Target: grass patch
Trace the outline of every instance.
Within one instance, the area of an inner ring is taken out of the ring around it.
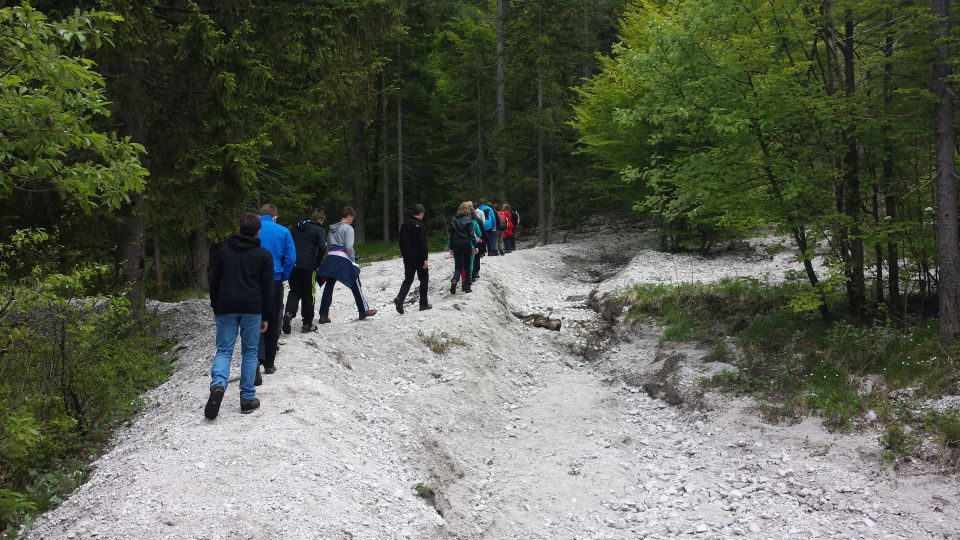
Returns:
[[[848,428],[868,410],[875,410],[881,421],[893,421],[897,415],[886,396],[890,391],[909,388],[917,399],[936,398],[955,392],[960,382],[960,346],[939,340],[935,321],[921,321],[907,331],[887,326],[868,327],[840,318],[827,324],[815,313],[793,311],[787,304],[808,286],[801,282],[770,285],[751,278],[728,279],[713,284],[639,285],[629,290],[620,300],[626,303],[628,321],[654,319],[665,326],[662,340],[697,342],[708,349],[707,360],[734,363],[739,370],[722,372],[704,383],[732,394],[756,397],[761,413],[770,420],[791,420],[807,415],[821,415],[829,428]],[[947,448],[960,438],[960,413],[925,422],[924,429],[936,433]],[[895,455],[907,446],[893,432],[886,444]],[[871,391],[864,391],[863,380],[871,380]],[[732,348],[738,351],[735,359]]]
[[[436,354],[441,355],[445,353],[452,347],[469,347],[468,343],[459,337],[451,336],[445,332],[441,332],[433,331],[428,334],[418,330],[418,337],[428,348]]]

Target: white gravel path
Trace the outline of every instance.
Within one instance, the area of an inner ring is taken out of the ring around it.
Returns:
[[[170,381],[149,394],[143,413],[117,433],[115,447],[97,462],[90,481],[27,532],[30,538],[204,539],[343,538],[730,538],[960,538],[960,485],[953,479],[916,470],[902,477],[884,471],[876,460],[876,433],[832,435],[811,419],[795,426],[768,426],[739,401],[709,414],[693,415],[652,399],[597,365],[587,365],[570,351],[592,344],[587,329],[597,316],[582,301],[594,288],[607,293],[633,282],[714,280],[724,275],[768,275],[775,280],[795,264],[787,252],[770,260],[733,253],[712,259],[652,252],[634,235],[593,230],[563,245],[521,250],[506,257],[484,259],[481,280],[470,295],[444,293],[452,261],[439,253],[432,258],[431,312],[394,313],[390,302],[399,285],[400,261],[379,262],[364,269],[363,280],[372,303],[383,311],[371,320],[358,322],[349,291],[338,286],[331,323],[315,334],[285,336],[274,373],[257,392],[264,406],[252,415],[240,415],[236,383],[232,381],[219,418],[211,423],[202,418],[213,346],[213,318],[203,301],[160,306],[174,315],[180,360]],[[462,337],[469,345],[436,356],[417,335],[436,331]],[[565,322],[559,333],[526,326],[509,312],[548,312]],[[609,354],[638,363],[651,362],[652,344],[642,341],[615,344]],[[413,492],[417,482],[436,490],[433,507]]]

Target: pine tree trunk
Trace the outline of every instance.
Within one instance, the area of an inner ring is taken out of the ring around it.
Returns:
[[[131,314],[135,320],[142,320],[145,315],[145,288],[144,284],[146,260],[145,249],[145,221],[141,214],[144,201],[143,193],[131,193],[131,207],[128,217],[124,220],[122,241],[120,247],[121,266],[120,281],[130,288],[127,296],[130,301]]]
[[[153,253],[155,276],[157,287],[157,298],[162,299],[164,296],[164,279],[163,264],[161,254],[161,237],[159,227],[158,225],[154,224],[152,228],[153,238]]]
[[[398,223],[402,223],[404,214],[404,177],[403,170],[404,166],[403,143],[403,111],[402,98],[398,92],[397,101],[397,181],[398,203]]]
[[[543,113],[543,53],[542,48],[538,49],[537,68],[537,108],[538,114],[537,137],[537,193],[538,215],[538,245],[546,245],[548,240],[547,233],[547,225],[546,202],[544,168],[544,144]],[[538,24],[540,32],[542,32],[542,0],[538,4]]]
[[[851,311],[857,317],[864,316],[865,299],[864,246],[861,222],[859,168],[859,148],[852,125],[847,128],[844,137],[847,149],[844,161],[843,200],[844,212],[848,220],[849,226],[847,238],[848,251],[847,256],[848,300]],[[845,16],[845,24],[843,54],[845,81],[845,97],[851,101],[855,92],[854,51],[854,24],[851,11],[847,10]]]
[[[481,192],[485,192],[484,180],[484,163],[482,129],[483,121],[483,114],[481,90],[481,83],[480,74],[478,74],[476,86],[476,113],[477,117],[476,138],[476,145],[477,177],[476,184]]]
[[[556,208],[555,185],[555,180],[556,172],[555,170],[554,155],[551,151],[551,155],[549,171],[549,204],[547,218],[547,234],[546,232],[547,243],[553,243],[553,238],[555,218]]]
[[[390,240],[390,203],[389,188],[388,145],[388,101],[386,87],[386,75],[384,71],[381,74],[381,127],[381,155],[382,177],[383,211],[383,239],[385,243]]]
[[[938,292],[939,298],[940,332],[943,338],[952,340],[960,337],[960,254],[958,250],[957,197],[955,178],[955,144],[953,90],[949,79],[951,75],[951,55],[949,42],[951,27],[949,8],[950,0],[931,0],[933,16],[937,19],[933,38],[935,55],[933,88],[938,101],[935,120],[936,130],[936,175],[939,284]]]
[[[193,253],[194,257],[193,278],[196,285],[203,290],[208,290],[209,251],[206,237],[207,229],[206,212],[201,208],[195,229],[193,235]]]
[[[885,214],[892,222],[896,222],[897,214],[897,200],[894,191],[894,147],[892,139],[888,134],[884,146],[884,158],[882,164],[883,183],[885,192],[884,200]],[[899,313],[900,303],[898,246],[896,242],[890,241],[886,245],[887,259],[888,289],[887,293],[888,311],[895,315]],[[884,53],[885,59],[883,74],[883,98],[885,110],[889,118],[892,99],[893,82],[892,71],[892,58],[894,50],[894,37],[888,32],[885,39]],[[889,25],[892,19],[891,13],[887,12],[885,19]]]
[[[593,4],[594,0],[583,0],[582,6],[584,51],[585,57],[583,68],[583,75],[584,79],[588,79],[593,76],[594,70],[594,59],[593,40],[590,31],[590,8]]]
[[[497,182],[502,196],[505,189],[506,163],[506,153],[504,141],[506,124],[505,107],[505,41],[504,18],[504,0],[497,0],[496,32],[497,42],[497,103],[498,151],[497,168],[498,177]]]
[[[367,207],[367,190],[368,186],[367,167],[367,159],[364,141],[365,134],[364,123],[358,111],[353,130],[353,140],[351,146],[351,159],[354,178],[353,186],[353,207],[356,213],[353,225],[355,233],[355,244],[366,244],[365,222]]]

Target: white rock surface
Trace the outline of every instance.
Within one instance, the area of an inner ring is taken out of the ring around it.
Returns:
[[[359,323],[348,291],[338,286],[330,323],[315,334],[283,336],[276,372],[257,391],[263,407],[252,415],[241,415],[235,378],[214,423],[202,418],[214,341],[212,318],[204,301],[158,306],[173,316],[173,333],[182,348],[172,380],[148,394],[145,410],[116,436],[115,446],[97,462],[90,480],[57,509],[45,515],[27,533],[30,538],[202,539],[405,538],[627,539],[680,537],[719,538],[955,538],[960,530],[957,481],[923,471],[894,479],[858,456],[857,447],[876,444],[876,434],[835,435],[825,432],[814,419],[790,427],[764,424],[746,402],[729,399],[710,414],[695,414],[665,405],[619,379],[623,362],[652,362],[656,339],[614,344],[610,352],[590,331],[598,316],[583,303],[593,289],[608,293],[633,282],[710,281],[726,275],[779,277],[795,264],[789,251],[770,259],[733,253],[714,258],[657,253],[630,228],[624,232],[594,231],[572,235],[572,243],[518,251],[505,257],[485,258],[473,294],[444,292],[453,262],[442,253],[431,256],[431,311],[395,314],[390,303],[402,274],[400,261],[379,262],[363,269],[368,297],[383,313]],[[445,332],[469,344],[435,356],[421,341],[417,333]],[[564,321],[561,333],[528,327],[509,312],[542,312]],[[436,509],[413,493],[418,482],[434,489]],[[600,356],[595,362],[573,354],[591,348]]]

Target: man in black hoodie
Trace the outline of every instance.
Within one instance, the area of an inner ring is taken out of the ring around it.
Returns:
[[[398,294],[394,301],[398,313],[404,314],[404,302],[411,287],[414,275],[417,275],[419,282],[419,300],[420,312],[432,308],[427,299],[429,274],[427,236],[427,227],[423,220],[425,213],[424,205],[416,204],[414,211],[414,215],[406,220],[400,228],[399,237],[400,248],[404,263],[405,276]]]
[[[325,220],[325,213],[315,209],[310,219],[299,222],[293,228],[292,235],[296,253],[296,263],[289,279],[290,288],[283,316],[282,330],[286,335],[291,333],[291,320],[297,315],[298,307],[302,302],[302,333],[314,332],[319,328],[313,324],[316,284],[316,270],[326,252],[326,231],[322,225]]]
[[[256,397],[255,382],[258,366],[257,352],[261,334],[266,332],[274,293],[274,268],[272,255],[260,246],[259,233],[261,225],[260,218],[253,214],[244,214],[240,219],[238,232],[228,238],[213,260],[210,282],[210,300],[217,322],[216,343],[217,351],[211,371],[210,395],[205,408],[205,416],[211,420],[216,418],[228,383],[231,361],[238,334],[240,335],[242,352],[240,386],[241,413],[246,414],[258,409],[261,404]]]

